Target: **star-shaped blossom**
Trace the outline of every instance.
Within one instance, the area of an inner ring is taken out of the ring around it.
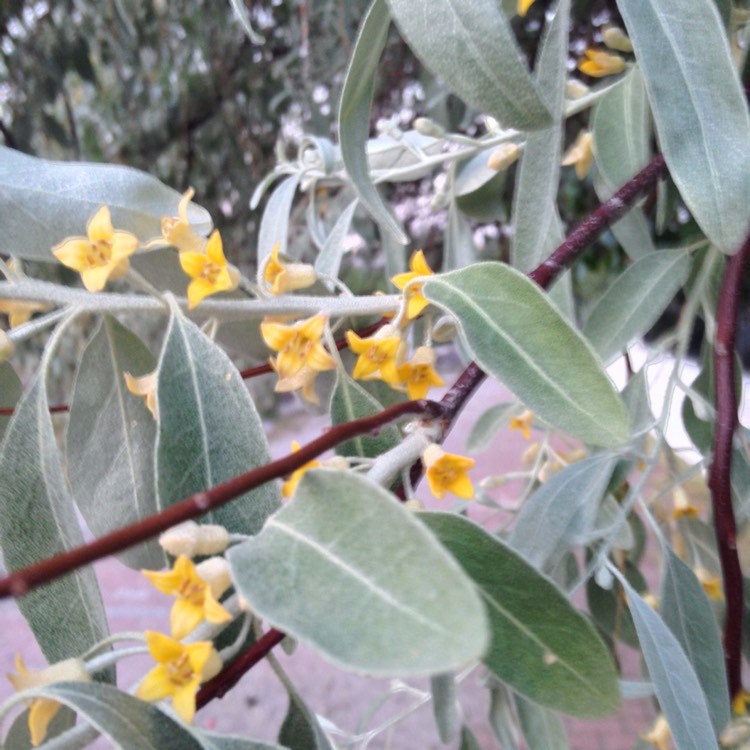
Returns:
[[[313,285],[317,279],[317,274],[313,266],[305,263],[287,263],[278,259],[280,244],[276,243],[264,267],[263,278],[269,286],[272,294],[276,295],[309,287]]]
[[[127,390],[134,395],[143,397],[146,405],[155,420],[157,419],[157,411],[156,390],[158,374],[156,370],[139,377],[135,377],[128,372],[123,372]]]
[[[473,486],[467,473],[475,464],[474,460],[463,456],[445,453],[437,444],[430,444],[422,454],[422,461],[426,470],[426,475],[431,491],[436,498],[441,499],[450,492],[464,499],[471,499],[474,494]]]
[[[90,677],[82,660],[74,658],[55,663],[42,670],[27,670],[23,662],[22,657],[18,655],[14,663],[19,674],[12,674],[6,675],[16,691],[20,691],[32,688],[36,688],[62,681],[90,681]],[[58,701],[46,698],[36,698],[31,701],[28,718],[28,722],[32,745],[36,747],[44,741],[48,727],[61,705]]]
[[[434,275],[426,261],[422,250],[417,250],[410,259],[410,271],[393,276],[390,281],[400,290],[404,290],[407,298],[407,316],[409,320],[416,318],[430,302],[422,295],[422,283],[414,280]]]
[[[167,244],[177,248],[179,252],[205,253],[208,239],[198,234],[193,228],[188,219],[188,207],[194,195],[194,188],[189,188],[183,195],[178,206],[178,216],[162,216],[161,221],[161,229],[164,242],[156,239],[156,244]]]
[[[205,253],[189,251],[181,252],[179,258],[182,269],[192,280],[187,288],[188,309],[193,309],[207,296],[223,291],[228,291],[236,288],[239,281],[239,271],[228,263],[224,255],[221,237],[218,230],[214,230],[207,243]]]
[[[393,386],[398,387],[401,383],[398,373],[398,367],[401,363],[407,346],[394,326],[389,324],[382,327],[371,337],[362,338],[352,331],[347,331],[346,336],[349,347],[353,352],[359,355],[353,371],[353,378],[358,379],[381,379]]]
[[[290,325],[270,320],[264,320],[260,326],[261,334],[266,344],[279,355],[271,359],[271,365],[278,374],[279,380],[276,389],[294,390],[298,387],[302,387],[319,372],[333,369],[335,365],[333,359],[321,342],[327,321],[327,317],[323,312]],[[294,379],[295,388],[288,388],[290,379]],[[301,374],[305,376],[298,382],[294,377]]]
[[[189,634],[204,620],[216,624],[228,622],[233,618],[217,600],[231,584],[227,562],[222,558],[211,558],[196,566],[187,556],[181,555],[175,562],[171,571],[163,572],[142,570],[143,575],[160,591],[177,598],[170,612],[170,624],[173,637],[180,640]]]
[[[145,677],[136,691],[135,696],[146,701],[157,701],[171,696],[173,707],[184,721],[189,722],[193,719],[196,708],[196,694],[200,684],[210,679],[221,671],[222,666],[221,659],[210,641],[203,641],[185,645],[163,634],[151,631],[145,631],[146,641],[150,652],[157,664]]]
[[[528,10],[535,1],[536,0],[517,0],[517,12],[519,16],[525,16]]]
[[[651,744],[660,750],[669,750],[671,734],[668,723],[661,713],[657,718],[653,726],[649,732],[642,735],[642,739]]]
[[[587,48],[584,53],[585,57],[578,61],[578,69],[582,72],[592,77],[603,77],[620,73],[625,69],[626,64],[624,59],[620,55],[609,53],[603,50],[599,50],[591,48]]]
[[[593,136],[588,130],[583,130],[579,132],[576,140],[564,154],[561,162],[562,166],[575,166],[576,174],[579,180],[584,179],[590,170],[594,160],[593,141]]]
[[[408,396],[412,400],[425,398],[431,387],[444,385],[444,381],[439,377],[434,368],[436,358],[434,350],[430,347],[422,346],[417,349],[410,360],[397,367],[398,379],[406,385]]]
[[[129,232],[114,230],[108,206],[102,206],[90,220],[87,225],[87,237],[77,236],[67,238],[52,248],[52,252],[62,264],[79,272],[86,289],[91,292],[101,291],[110,279],[114,280],[123,276],[129,271],[129,256],[135,252],[139,243],[137,238]]]
[[[531,434],[531,429],[534,419],[534,414],[529,410],[524,410],[521,414],[510,419],[509,428],[513,430],[520,430],[526,440],[530,440]]]
[[[296,469],[282,485],[282,497],[289,498],[293,496],[300,481],[306,472],[314,468],[327,468],[341,470],[347,469],[349,465],[347,459],[341,456],[334,456],[328,459],[320,460],[314,459],[302,465],[300,468]],[[291,445],[292,454],[298,452],[300,448],[298,441],[293,441]]]

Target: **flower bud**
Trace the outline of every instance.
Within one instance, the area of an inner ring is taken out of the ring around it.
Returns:
[[[217,525],[200,525],[192,521],[187,521],[169,529],[159,537],[159,544],[166,552],[174,557],[184,555],[191,558],[200,555],[208,555],[220,553],[229,546],[229,533],[224,527]]]
[[[618,51],[628,53],[633,52],[633,46],[631,41],[622,28],[611,26],[606,26],[602,33],[602,37],[605,44],[608,48]]]
[[[445,135],[445,129],[441,126],[429,118],[423,117],[418,117],[413,121],[413,126],[416,131],[423,135],[438,138],[443,138]]]
[[[212,595],[218,600],[227,590],[232,584],[229,565],[224,557],[214,556],[203,561],[196,566],[196,571],[202,580],[209,585]]]
[[[517,144],[504,144],[493,150],[488,159],[487,166],[496,171],[502,171],[506,169],[519,158],[521,150]]]

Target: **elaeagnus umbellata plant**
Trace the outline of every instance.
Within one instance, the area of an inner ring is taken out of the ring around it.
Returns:
[[[303,641],[340,669],[394,678],[428,677],[438,742],[468,750],[479,746],[457,698],[456,684],[478,674],[489,695],[491,729],[504,749],[568,747],[561,715],[602,720],[632,698],[650,696],[659,710],[655,725],[633,728],[633,746],[697,750],[750,746],[742,665],[750,490],[749,430],[738,422],[741,375],[735,347],[744,262],[750,251],[750,122],[743,84],[750,15],[742,2],[619,1],[622,26],[602,26],[569,66],[571,2],[474,0],[374,0],[362,19],[339,101],[337,139],[307,133],[292,150],[279,145],[276,167],[245,200],[264,205],[256,247],[243,247],[241,270],[227,261],[220,218],[210,216],[190,186],[171,187],[127,166],[49,161],[0,147],[0,309],[9,323],[0,333],[0,541],[5,569],[0,596],[15,598],[49,665],[27,664],[20,654],[10,680],[16,691],[1,707],[4,748],[80,748],[103,735],[117,748],[365,748],[375,735],[334,733],[308,709],[272,654],[285,639]],[[385,43],[396,33],[471,114],[460,128],[421,116],[405,127],[385,119],[372,136],[372,103]],[[230,690],[261,659],[269,660],[291,696],[276,744],[200,730],[192,722],[196,710]],[[174,598],[168,632],[109,633],[93,562],[109,555],[144,573],[142,583]],[[331,423],[321,435],[274,461],[246,379],[272,377],[275,391],[319,406]],[[442,253],[416,248],[391,200],[401,183],[428,185]],[[606,232],[625,258],[592,303],[576,304],[573,281],[583,252]],[[470,430],[464,453],[449,453],[442,444],[462,409],[487,377],[507,386],[515,400],[488,406]],[[521,430],[530,443],[518,472],[481,476],[471,456],[507,428]],[[87,337],[64,408],[47,397],[64,348],[85,330]],[[596,207],[580,224],[567,225],[560,185],[572,182]],[[650,342],[644,359],[628,356],[679,294],[678,323]],[[514,18],[538,12],[538,41],[532,61],[521,52]],[[666,437],[667,418],[678,402],[692,451],[689,461]],[[117,684],[114,665],[145,653],[152,660],[135,685]],[[664,401],[650,400],[647,373],[657,360],[668,375]],[[687,383],[683,367],[694,331],[701,331],[698,378]],[[641,676],[622,676],[619,657],[625,647],[641,650]],[[490,489],[521,477],[517,502],[499,502]],[[21,382],[17,360],[44,343],[31,376]],[[478,240],[501,227],[510,252],[484,249]],[[368,237],[368,269],[356,268],[354,233]],[[428,512],[414,495],[422,479],[442,505]],[[616,387],[606,368],[625,356],[625,387]],[[458,376],[443,369],[437,355],[449,352],[464,365]],[[255,46],[264,44],[236,0],[231,2]],[[238,358],[258,365],[240,371]]]

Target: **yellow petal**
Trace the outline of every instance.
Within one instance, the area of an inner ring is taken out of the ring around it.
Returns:
[[[407,317],[411,320],[417,318],[425,308],[429,305],[429,301],[419,292],[417,292],[411,295],[407,304]]]
[[[109,208],[103,205],[89,221],[87,227],[87,236],[92,243],[99,241],[109,241],[112,239],[113,231]]]
[[[519,16],[525,16],[528,10],[535,0],[518,0],[517,7],[517,12]]]
[[[61,706],[59,702],[49,699],[37,699],[32,702],[29,712],[28,721],[32,745],[36,747],[44,741],[49,724]]]
[[[158,701],[172,694],[173,690],[173,685],[170,679],[168,671],[164,665],[159,664],[148,673],[135,692],[136,697],[146,701]]]
[[[474,492],[471,480],[464,474],[462,474],[453,481],[448,488],[452,492],[459,497],[466,499],[470,499],[474,496]]]
[[[174,709],[184,721],[190,723],[194,717],[196,708],[195,700],[197,691],[200,683],[199,678],[196,678],[174,692],[172,703]]]
[[[410,263],[411,270],[413,271],[416,276],[429,276],[434,274],[427,263],[422,250],[418,250],[412,257]]]
[[[209,588],[206,593],[204,608],[204,617],[207,622],[214,624],[219,624],[231,621],[233,616],[215,599]]]
[[[86,268],[80,271],[81,277],[85,288],[90,292],[98,292],[102,290],[106,284],[115,266],[109,265]]]
[[[173,661],[181,656],[185,647],[177,641],[161,633],[153,631],[145,631],[146,642],[150,652],[155,661],[163,664]]]
[[[206,254],[209,260],[213,263],[220,266],[226,266],[227,262],[223,250],[223,246],[220,234],[218,230],[216,230],[210,235],[206,249]]]
[[[188,308],[190,310],[194,309],[205,297],[210,295],[215,292],[215,287],[207,280],[200,278],[195,278],[189,285],[187,290]]]
[[[183,195],[180,200],[178,206],[178,215],[180,220],[185,224],[189,224],[188,217],[188,206],[195,194],[194,188],[190,187]]]
[[[83,270],[88,266],[87,257],[91,247],[90,241],[83,237],[72,237],[65,240],[53,248],[52,252],[55,256],[63,265],[79,272]]]
[[[172,636],[177,640],[181,640],[193,631],[204,620],[204,607],[196,605],[185,599],[178,599],[173,605],[170,614],[170,628]]]
[[[117,262],[131,255],[137,250],[139,243],[137,237],[129,232],[121,231],[115,231],[112,237],[112,252],[111,257],[113,262]]]
[[[207,256],[201,253],[188,252],[184,252],[179,255],[180,266],[185,273],[192,278],[195,278],[200,276],[204,269],[207,261]]]
[[[182,579],[180,575],[173,570],[162,572],[144,570],[140,571],[158,591],[170,595],[177,590]]]

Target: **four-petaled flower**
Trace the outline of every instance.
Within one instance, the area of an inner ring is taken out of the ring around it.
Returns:
[[[584,53],[585,57],[578,61],[578,69],[582,72],[592,77],[602,77],[617,74],[623,71],[626,65],[625,60],[619,55],[591,48],[587,48]]]
[[[187,556],[181,555],[176,560],[171,571],[163,572],[143,570],[143,574],[160,592],[177,597],[169,615],[172,637],[180,640],[193,631],[204,619],[211,623],[218,624],[230,621],[232,617],[217,600],[231,584],[227,562],[222,558],[211,558],[203,562],[197,567]]]
[[[310,401],[314,397],[314,379],[318,372],[333,369],[335,364],[331,356],[320,341],[327,322],[327,317],[323,312],[290,325],[264,319],[260,326],[262,336],[266,344],[273,350],[278,352],[278,356],[269,360],[279,377],[275,390],[281,392],[303,388],[303,393]]]
[[[123,277],[129,270],[129,256],[135,252],[139,243],[134,235],[125,231],[115,231],[112,225],[109,208],[103,205],[87,223],[87,237],[79,236],[67,238],[53,248],[52,252],[62,264],[79,272],[86,289],[91,292],[102,291],[108,280]]]
[[[237,287],[239,280],[239,272],[228,263],[224,255],[222,241],[218,230],[215,230],[210,237],[206,246],[205,254],[200,252],[186,251],[179,254],[180,263],[184,272],[193,279],[187,288],[188,309],[193,309],[207,296],[218,292],[231,290]]]
[[[157,419],[157,407],[156,394],[157,378],[158,374],[156,370],[139,377],[132,376],[128,371],[123,373],[126,385],[128,391],[134,395],[143,397],[146,405],[155,420]]]
[[[464,499],[471,499],[474,494],[472,483],[466,473],[476,464],[474,460],[463,456],[445,453],[437,444],[431,444],[422,452],[422,461],[426,470],[426,475],[431,491],[436,498],[442,499],[449,491]]]
[[[590,170],[594,160],[593,141],[593,136],[588,130],[581,130],[578,135],[575,142],[570,146],[563,156],[561,164],[564,166],[575,166],[576,175],[580,180],[584,179]]]
[[[657,718],[653,726],[650,731],[642,736],[642,739],[658,748],[658,750],[669,750],[671,733],[667,721],[661,713]]]
[[[406,288],[407,304],[407,316],[410,320],[416,318],[429,303],[422,293],[422,284],[413,280],[433,275],[432,271],[425,260],[423,251],[419,250],[413,254],[410,260],[410,271],[392,276],[391,281],[400,291]]]
[[[82,660],[74,658],[55,663],[42,670],[29,670],[25,667],[21,656],[17,655],[15,662],[18,675],[6,675],[16,691],[20,691],[36,687],[40,687],[62,681],[90,681],[90,677]],[[36,698],[31,701],[28,722],[32,745],[36,747],[45,739],[49,724],[61,706],[60,702],[46,698]]]
[[[698,518],[700,511],[700,507],[690,499],[688,495],[682,487],[677,487],[673,492],[673,503],[672,518],[675,520],[685,517],[690,518]]]
[[[311,287],[317,279],[317,274],[313,266],[303,263],[286,263],[279,260],[278,255],[281,244],[277,243],[274,247],[264,267],[263,276],[266,283],[270,285],[271,294],[278,295],[290,291]]]
[[[189,188],[183,195],[178,206],[178,216],[162,216],[161,221],[161,228],[164,241],[177,249],[180,253],[189,252],[203,254],[206,250],[208,239],[196,233],[189,221],[187,216],[188,206],[194,195],[194,188]],[[162,240],[156,240],[148,245],[154,244],[163,245]]]
[[[441,386],[445,383],[434,370],[435,360],[435,353],[433,349],[425,345],[416,349],[411,359],[397,368],[398,379],[406,385],[408,395],[411,400],[421,399],[425,398],[430,388],[434,386]]]
[[[517,12],[519,16],[525,16],[527,12],[530,7],[536,0],[518,0],[517,5]]]
[[[362,338],[352,331],[347,331],[346,336],[349,347],[353,352],[359,355],[352,374],[355,379],[374,379],[379,378],[391,385],[397,387],[401,384],[397,370],[402,361],[406,345],[394,326],[388,324],[379,329],[372,337]]]
[[[721,579],[717,576],[712,574],[702,566],[694,567],[694,572],[698,580],[701,584],[708,597],[716,601],[724,601],[725,597],[723,592]]]
[[[147,630],[145,634],[149,651],[158,665],[145,676],[134,696],[147,701],[157,701],[172,695],[173,707],[183,720],[190,722],[194,716],[196,708],[195,699],[199,685],[215,676],[222,668],[221,660],[212,643],[205,641],[185,645],[165,635]]]
[[[311,469],[320,467],[333,469],[344,470],[348,468],[348,463],[347,459],[341,456],[334,456],[323,461],[314,459],[302,465],[300,468],[296,469],[282,485],[282,496],[286,498],[292,497],[303,475]],[[300,447],[297,441],[293,441],[291,445],[292,454],[298,452]]]
[[[523,435],[526,440],[529,440],[531,436],[531,429],[535,415],[529,410],[525,410],[520,415],[511,418],[509,428],[513,430],[521,430]]]

